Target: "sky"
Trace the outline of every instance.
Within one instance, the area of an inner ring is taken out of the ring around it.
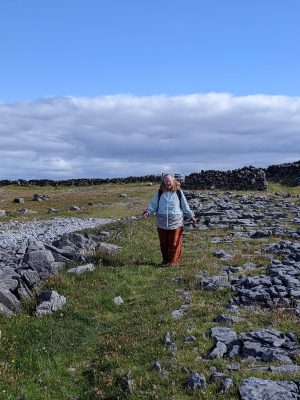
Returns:
[[[299,0],[34,0],[0,0],[0,179],[26,179],[39,178],[60,179],[88,177],[118,177],[166,172],[190,173],[208,169],[234,169],[250,164],[259,167],[300,160],[300,48]]]

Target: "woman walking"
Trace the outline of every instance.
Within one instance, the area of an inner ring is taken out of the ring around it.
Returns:
[[[168,174],[165,175],[158,191],[156,192],[147,208],[143,214],[146,219],[152,214],[156,213],[157,219],[157,227],[163,261],[159,266],[167,266],[178,263],[180,260],[182,249],[183,223],[183,217],[186,216],[191,218],[194,225],[196,222],[194,215],[190,208],[177,180],[172,175]]]

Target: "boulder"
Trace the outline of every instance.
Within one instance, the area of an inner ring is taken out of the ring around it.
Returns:
[[[19,301],[14,294],[11,293],[6,287],[2,286],[0,286],[0,303],[1,303],[7,308],[12,311],[19,311],[20,309],[20,303]]]
[[[91,263],[83,265],[69,269],[67,272],[73,274],[77,274],[77,275],[81,274],[85,272],[91,272],[95,270],[95,265]]]
[[[204,375],[203,374],[193,373],[188,379],[186,385],[187,383],[187,387],[192,390],[197,390],[195,389],[204,390],[206,387],[206,379]]]
[[[66,298],[65,297],[60,295],[55,291],[47,291],[39,294],[38,299],[38,304],[36,308],[36,315],[39,316],[48,315],[60,309],[64,306],[66,302]]]
[[[101,242],[96,245],[96,251],[102,252],[107,254],[111,254],[119,252],[122,250],[122,247],[113,244],[102,242]]]
[[[256,378],[252,377],[244,379],[241,383],[239,389],[241,400],[300,400],[300,395],[299,386],[295,382],[289,381],[276,381]]]

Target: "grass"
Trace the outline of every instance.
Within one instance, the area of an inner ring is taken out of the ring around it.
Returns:
[[[44,288],[58,291],[67,298],[67,305],[60,311],[50,316],[38,318],[33,315],[35,299],[23,305],[23,311],[10,318],[0,317],[1,336],[0,369],[0,400],[16,400],[22,395],[28,400],[69,400],[122,399],[126,397],[122,389],[122,377],[130,370],[134,383],[134,389],[131,399],[189,399],[220,400],[238,399],[238,389],[241,379],[250,376],[277,378],[266,372],[248,372],[246,363],[241,363],[241,370],[230,374],[226,365],[238,360],[205,360],[213,344],[206,334],[211,327],[217,325],[213,320],[221,313],[226,312],[226,306],[232,294],[228,289],[212,292],[201,290],[194,275],[205,270],[210,274],[218,273],[225,262],[212,256],[214,249],[223,248],[233,253],[235,257],[226,264],[240,265],[250,260],[263,266],[268,264],[265,254],[254,254],[255,250],[261,249],[267,244],[281,239],[273,238],[253,240],[248,243],[238,239],[232,243],[211,243],[214,236],[226,237],[227,230],[187,231],[184,238],[184,254],[180,265],[170,269],[157,269],[152,266],[161,260],[154,218],[147,220],[129,221],[121,220],[105,227],[110,233],[109,241],[124,247],[122,252],[113,256],[96,255],[97,268],[94,272],[72,277],[65,271],[45,281]],[[75,203],[83,208],[79,216],[109,216],[108,211],[120,217],[140,213],[156,188],[143,185],[108,185],[99,187],[63,189],[43,188],[42,193],[53,193],[52,203],[31,203],[39,208],[39,218],[44,217],[46,209],[51,207],[65,209]],[[279,312],[251,311],[242,308],[239,314],[246,319],[232,327],[239,332],[261,327],[273,327],[284,332],[295,332],[300,339],[299,320],[292,314]],[[218,383],[210,383],[205,391],[192,393],[185,386],[189,371],[203,373],[208,380],[213,366],[233,378],[235,388],[228,394],[220,393]],[[2,187],[0,196],[13,214],[15,205],[10,202],[17,192],[29,202],[33,193],[41,193],[39,189],[17,187],[6,193]],[[185,315],[178,319],[173,319],[170,312],[181,307],[180,290],[188,290],[191,294],[191,304]],[[171,354],[162,343],[162,337],[167,332],[171,332],[177,345],[177,351]],[[136,208],[130,208],[129,201],[118,196],[124,192],[135,200]],[[166,372],[162,375],[151,367],[158,360]],[[188,345],[183,342],[188,334],[196,336],[196,342]],[[120,295],[125,302],[119,307],[113,303],[113,298]],[[275,186],[268,190],[285,192],[290,189]],[[85,206],[90,201],[94,201],[96,210]],[[278,378],[293,379],[297,378],[291,375]],[[120,205],[120,199],[127,205]]]

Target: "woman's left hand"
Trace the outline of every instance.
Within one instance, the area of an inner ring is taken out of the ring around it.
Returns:
[[[197,221],[195,217],[192,217],[192,224],[195,225],[197,224]]]

